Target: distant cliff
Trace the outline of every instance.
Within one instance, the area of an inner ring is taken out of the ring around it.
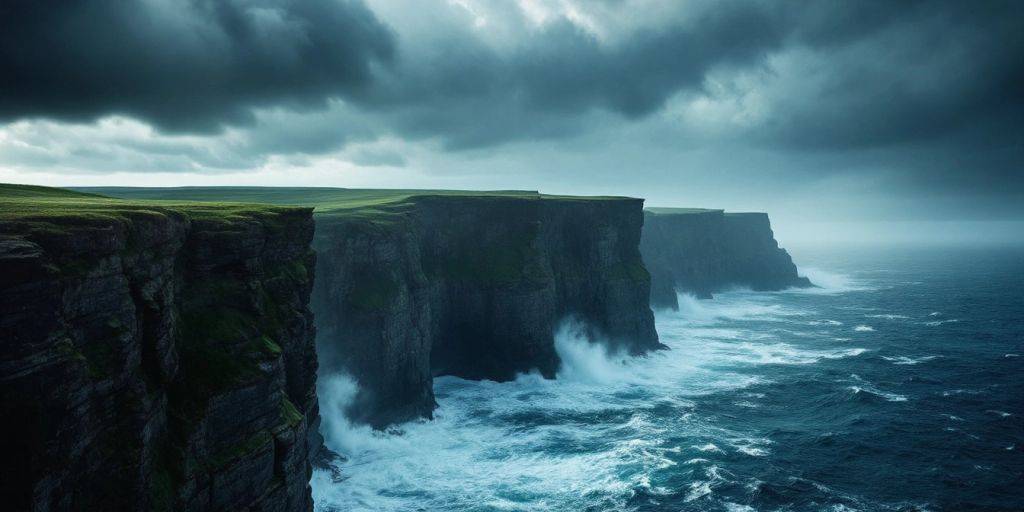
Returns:
[[[646,265],[651,275],[652,287],[651,304],[655,307],[678,308],[676,291],[692,293],[700,297],[710,297],[712,293],[733,286],[743,286],[759,291],[770,291],[793,287],[812,286],[807,278],[798,276],[796,267],[788,253],[780,247],[774,237],[767,214],[761,213],[726,213],[721,210],[653,208],[646,211],[641,250]]]
[[[361,395],[351,411],[357,418],[378,426],[419,416],[430,416],[434,407],[432,376],[440,375],[506,380],[533,368],[552,378],[559,364],[553,340],[558,321],[574,316],[612,345],[635,354],[660,347],[649,306],[649,277],[640,258],[639,243],[642,221],[642,200],[619,198],[558,198],[536,195],[513,196],[414,195],[392,211],[361,215],[319,215],[315,246],[318,252],[317,283],[313,292],[324,375],[336,369],[351,373],[359,382]]]
[[[314,259],[310,246],[314,228],[310,209],[230,205],[173,205],[111,200],[40,187],[0,186],[0,413],[7,423],[0,446],[0,490],[6,510],[68,511],[89,510],[311,510],[309,438],[317,429],[314,333],[309,305]]]

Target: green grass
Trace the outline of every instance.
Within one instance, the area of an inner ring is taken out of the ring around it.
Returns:
[[[119,199],[95,194],[62,189],[24,185],[0,184],[0,225],[5,231],[14,230],[56,235],[76,228],[95,228],[108,226],[113,222],[143,222],[150,218],[185,215],[194,221],[229,223],[254,218],[273,221],[279,216],[293,210],[279,206],[263,204],[244,204],[224,201],[212,202],[177,200],[161,200]]]
[[[530,200],[563,200],[586,201],[620,200],[629,198],[609,196],[562,196],[542,194],[536,191],[510,190],[477,191],[455,190],[377,189],[356,189],[317,187],[190,187],[168,188],[102,187],[76,189],[82,192],[93,193],[128,199],[187,201],[193,202],[197,201],[259,203],[313,207],[320,221],[335,219],[342,221],[362,223],[365,229],[387,229],[403,221],[419,200],[434,197],[459,197],[479,199],[496,198],[514,198]]]

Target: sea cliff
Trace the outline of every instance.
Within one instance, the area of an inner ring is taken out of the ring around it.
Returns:
[[[807,287],[812,285],[808,279],[799,275],[790,255],[780,247],[774,237],[767,213],[727,213],[721,210],[666,208],[651,208],[645,211],[645,222],[641,244],[641,251],[652,280],[651,306],[678,309],[677,292],[691,293],[703,298],[710,297],[712,293],[734,286],[748,287],[756,291],[772,291],[792,287]]]
[[[659,347],[649,304],[649,277],[640,258],[639,241],[643,218],[641,200],[622,198],[568,198],[533,195],[478,196],[420,195],[409,198],[391,216],[320,215],[315,246],[318,252],[317,283],[314,294],[323,375],[339,370],[354,376],[361,390],[349,414],[378,427],[419,416],[430,417],[434,406],[432,378],[442,374],[474,379],[509,380],[518,373],[533,370],[552,378],[560,365],[553,338],[559,322],[572,317],[588,328],[592,337],[634,355]]]
[[[643,223],[643,201],[635,198],[554,196],[528,191],[456,191],[305,188],[216,187],[167,189],[101,188],[103,194],[135,198],[248,201],[315,206],[317,266],[312,308],[315,314],[321,378],[342,373],[356,378],[360,391],[346,413],[349,418],[379,427],[419,417],[430,417],[435,406],[432,385],[433,376],[453,375],[471,379],[511,380],[517,373],[535,370],[553,378],[559,365],[554,337],[561,321],[574,319],[613,349],[636,354],[660,348],[649,303],[651,280],[638,251]]]
[[[0,413],[7,421],[0,467],[0,487],[7,510],[67,511],[84,510],[311,510],[309,451],[316,448],[317,410],[314,329],[308,304],[315,258],[310,246],[314,228],[310,208],[121,201],[43,187],[0,186]]]

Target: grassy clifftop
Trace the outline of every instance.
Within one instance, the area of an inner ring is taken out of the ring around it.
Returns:
[[[314,207],[316,213],[321,219],[333,217],[348,220],[365,220],[378,225],[400,220],[420,199],[438,197],[461,198],[476,200],[501,199],[593,201],[612,200],[625,200],[631,198],[606,196],[563,196],[543,194],[536,191],[512,190],[478,191],[414,189],[357,189],[314,187],[185,187],[163,188],[102,187],[77,189],[83,192],[101,194],[106,196],[133,199],[189,201],[230,201]]]
[[[112,221],[130,221],[134,218],[152,216],[184,215],[195,221],[228,222],[256,218],[273,221],[280,214],[291,212],[295,208],[257,204],[171,200],[138,200],[146,198],[118,199],[98,194],[57,188],[25,185],[0,184],[0,223],[20,226],[26,229],[58,229],[69,226],[107,225]]]

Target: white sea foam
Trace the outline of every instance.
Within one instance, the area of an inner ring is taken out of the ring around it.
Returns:
[[[816,363],[824,359],[836,359],[859,356],[868,350],[863,348],[855,348],[835,350],[818,350],[801,348],[785,343],[745,343],[733,344],[733,351],[732,358],[734,363],[759,364],[809,364]]]
[[[724,505],[726,512],[756,512],[756,509],[748,505],[744,505],[730,502],[726,502]]]
[[[875,330],[873,327],[866,325],[858,325],[854,327],[854,331],[859,332],[872,332]]]
[[[725,453],[718,446],[712,443],[708,443],[703,445],[697,446],[693,446],[693,448],[699,451],[704,452],[708,452]]]
[[[881,319],[892,320],[909,319],[910,317],[905,315],[893,314],[874,314],[872,315],[866,315],[866,317],[871,318],[876,318]]]
[[[699,324],[716,323],[722,319],[735,320],[783,321],[788,317],[807,315],[806,311],[790,309],[779,304],[770,302],[767,295],[738,292],[719,294],[716,299],[711,300],[699,299],[691,294],[678,294],[679,312],[668,312],[669,315],[680,315],[692,323]]]
[[[821,325],[840,326],[844,324],[839,321],[828,319],[824,320],[811,320],[806,322],[807,325],[818,326],[816,325]]]
[[[936,359],[942,356],[934,355],[929,355],[915,358],[904,356],[883,356],[883,359],[892,362],[896,365],[914,365]]]
[[[767,439],[753,439],[745,438],[731,441],[731,445],[739,452],[750,456],[759,457],[767,456],[770,453],[768,447],[771,443],[771,441]]]
[[[855,394],[866,393],[881,397],[888,401],[895,402],[901,402],[909,400],[906,396],[893,393],[884,392],[869,386],[850,386],[847,388]]]
[[[611,352],[605,343],[588,339],[585,333],[584,326],[574,321],[567,321],[562,324],[555,336],[555,347],[561,361],[561,365],[558,371],[558,378],[570,381],[603,384],[629,379],[632,374],[627,367],[625,355]]]
[[[891,402],[901,402],[909,400],[906,396],[894,393],[891,393],[880,390],[876,387],[855,374],[851,374],[850,378],[858,383],[847,387],[854,395],[864,393],[880,397]]]
[[[946,320],[929,321],[924,323],[924,325],[931,326],[938,326],[950,323],[955,323],[960,322],[960,319],[944,319]]]

